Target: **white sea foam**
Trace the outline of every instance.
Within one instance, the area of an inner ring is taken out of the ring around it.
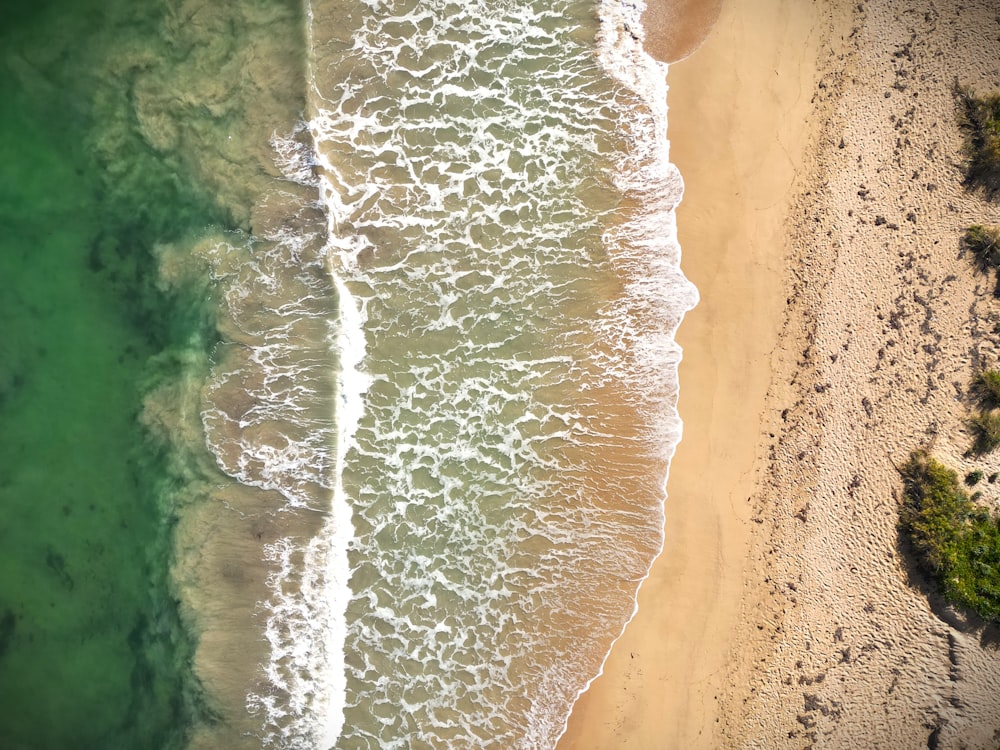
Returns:
[[[275,191],[262,202],[255,217],[255,235],[219,242],[205,252],[225,303],[221,325],[228,341],[219,351],[205,394],[202,416],[208,442],[222,469],[242,483],[272,493],[275,512],[320,513],[322,532],[312,537],[285,536],[265,548],[272,570],[266,581],[272,595],[259,604],[270,649],[269,663],[262,665],[266,686],[247,695],[247,709],[260,717],[263,745],[301,749],[332,746],[341,730],[345,690],[344,641],[349,572],[347,549],[353,534],[350,506],[339,489],[341,446],[352,425],[351,412],[336,400],[357,401],[364,385],[359,376],[349,377],[360,357],[353,335],[358,328],[348,294],[340,295],[328,271],[324,226],[316,226],[315,207],[295,192]],[[277,159],[288,180],[315,185],[308,157],[298,145],[302,136],[272,139]],[[343,376],[335,377],[336,362],[343,362]]]
[[[670,463],[682,435],[682,424],[674,406],[679,388],[676,374],[682,353],[674,338],[684,313],[698,304],[698,291],[681,273],[675,209],[683,194],[683,182],[669,155],[667,96],[667,64],[656,61],[641,47],[645,34],[641,21],[646,6],[644,0],[599,0],[602,31],[599,37],[600,59],[607,70],[640,98],[650,114],[636,116],[629,124],[635,149],[623,155],[616,181],[624,192],[642,195],[642,211],[606,237],[608,243],[618,248],[632,246],[634,250],[621,252],[621,261],[631,268],[628,301],[657,323],[636,335],[632,325],[620,329],[628,332],[622,346],[635,354],[634,366],[644,382],[655,381],[659,371],[660,387],[667,389],[669,405],[660,412],[660,441],[665,455],[663,486]],[[608,650],[598,672],[580,686],[579,698],[603,672],[608,655],[638,611],[638,585],[632,610]],[[559,738],[565,732],[570,718],[568,713]],[[639,585],[648,578],[648,570]]]
[[[211,258],[235,329],[229,335],[242,345],[222,360],[207,392],[209,407],[203,412],[210,443],[224,469],[244,483],[280,493],[287,509],[311,509],[324,514],[319,534],[309,539],[284,537],[265,548],[273,569],[267,581],[272,596],[260,605],[266,619],[265,634],[270,646],[270,660],[264,667],[267,689],[247,695],[247,709],[261,717],[263,745],[305,750],[333,747],[344,724],[345,684],[345,612],[350,594],[348,550],[353,539],[352,509],[341,484],[344,456],[363,412],[363,395],[369,383],[359,366],[364,354],[363,320],[349,289],[330,273],[326,237],[313,235],[309,220],[279,224],[246,243],[220,244]],[[289,181],[318,188],[315,156],[305,123],[290,134],[272,136],[276,165]],[[252,400],[236,412],[229,404],[229,390],[235,382]],[[293,198],[285,204],[293,209],[302,200]]]
[[[362,397],[370,382],[358,368],[364,352],[358,312],[347,289],[337,280],[339,311],[334,347],[339,364],[336,392],[337,431],[330,510],[319,533],[303,545],[301,541],[285,538],[267,547],[268,559],[277,565],[268,582],[273,596],[264,604],[267,614],[266,636],[270,645],[270,661],[265,667],[270,690],[267,694],[252,693],[248,698],[248,710],[264,715],[264,745],[306,750],[333,747],[342,732],[346,696],[344,650],[346,624],[344,614],[349,596],[350,572],[346,553],[353,539],[352,509],[339,480],[343,470],[343,455],[364,409]]]
[[[667,152],[664,69],[641,55],[631,33],[642,7],[603,2],[599,60],[587,32],[589,3],[571,0],[519,4],[427,0],[397,13],[395,5],[369,0],[363,9],[341,0],[312,0],[309,12],[314,154],[306,158],[290,141],[275,145],[286,178],[304,182],[315,173],[329,224],[325,247],[340,305],[327,341],[339,364],[334,379],[336,422],[322,422],[314,432],[296,419],[320,354],[295,371],[281,346],[296,346],[302,331],[273,319],[246,362],[264,371],[256,405],[239,416],[218,409],[205,419],[243,434],[229,468],[245,481],[282,492],[291,506],[315,507],[315,487],[333,499],[322,533],[307,543],[286,538],[269,549],[276,566],[268,617],[271,695],[250,697],[250,705],[264,713],[266,741],[285,747],[454,748],[498,744],[513,748],[549,748],[563,732],[572,703],[601,667],[609,646],[634,610],[635,590],[661,546],[664,472],[681,430],[675,413],[677,349],[672,334],[696,295],[680,274],[673,211],[682,189]],[[283,277],[255,267],[255,277],[230,285],[234,307],[284,294]],[[256,416],[290,425],[290,439],[253,442]],[[296,323],[313,309],[309,295],[273,309]],[[279,237],[284,261],[301,262],[304,250]],[[317,29],[317,17],[352,25],[349,29]]]
[[[683,194],[683,181],[677,168],[670,161],[667,131],[667,65],[653,59],[642,49],[643,29],[640,21],[646,5],[642,0],[600,0],[601,32],[598,38],[601,64],[636,96],[638,106],[626,113],[621,127],[629,137],[630,148],[620,153],[614,181],[623,194],[633,197],[637,205],[626,220],[604,235],[615,263],[626,272],[627,290],[612,318],[612,328],[623,334],[620,346],[629,353],[630,374],[644,384],[660,383],[655,392],[667,391],[671,402],[676,396],[676,369],[681,353],[674,336],[684,314],[698,303],[697,290],[681,273],[675,209]],[[680,438],[680,423],[672,404],[659,412],[663,431],[659,440],[671,456]]]
[[[275,155],[275,163],[284,177],[288,180],[302,185],[317,186],[318,182],[315,175],[315,160],[311,140],[308,139],[308,129],[305,123],[300,123],[292,132],[285,134],[273,133],[270,142]]]

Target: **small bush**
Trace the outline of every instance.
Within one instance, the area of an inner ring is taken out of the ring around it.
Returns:
[[[971,254],[973,263],[979,271],[985,273],[992,269],[1000,268],[1000,229],[993,227],[986,227],[982,225],[973,225],[966,230],[961,242],[963,248]]]
[[[968,473],[965,478],[965,484],[970,487],[974,486],[981,481],[984,475],[982,471],[978,470],[973,471]]]
[[[970,390],[973,396],[984,409],[994,409],[1000,406],[1000,373],[996,370],[984,370],[973,377]]]
[[[1000,477],[1000,473],[991,473],[988,478],[988,482],[991,484],[995,483],[998,477]]]
[[[922,567],[935,578],[949,602],[972,609],[986,619],[1000,620],[1000,520],[974,503],[959,483],[957,474],[935,460],[925,451],[916,451],[901,469],[904,483],[904,500],[900,510],[900,526],[911,542]]]
[[[992,411],[979,413],[969,421],[969,426],[973,434],[974,441],[970,450],[971,454],[980,455],[988,453],[1000,446],[1000,415]]]
[[[982,188],[989,199],[993,199],[1000,191],[1000,93],[979,97],[971,88],[959,87],[956,92],[959,105],[959,124],[964,133],[967,162],[965,183],[969,188]]]

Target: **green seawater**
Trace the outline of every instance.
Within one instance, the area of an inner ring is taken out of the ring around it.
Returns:
[[[209,349],[214,343],[210,306],[203,289],[167,290],[158,279],[158,248],[168,242],[178,243],[229,220],[173,159],[153,149],[140,135],[130,104],[135,77],[166,12],[161,2],[85,2],[69,0],[0,8],[0,378],[0,746],[9,750],[179,748],[201,712],[191,669],[193,641],[183,628],[169,577],[174,494],[180,482],[167,445],[141,427],[142,396],[152,385],[179,375],[180,351]],[[124,49],[133,61],[109,67],[109,59]]]

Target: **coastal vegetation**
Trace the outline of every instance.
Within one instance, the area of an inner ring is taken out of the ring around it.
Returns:
[[[1000,370],[984,369],[975,374],[969,386],[969,395],[979,408],[978,412],[969,419],[967,424],[972,435],[972,444],[966,452],[966,457],[975,456],[982,456],[995,450],[1000,446]],[[995,476],[990,481],[995,481]]]
[[[975,375],[970,385],[970,395],[981,409],[969,419],[968,425],[973,437],[973,443],[966,455],[974,455],[981,456],[991,452],[1000,446],[1000,371],[992,369],[985,369]]]
[[[901,529],[912,545],[921,567],[937,581],[949,603],[972,610],[987,620],[1000,620],[1000,516],[977,504],[961,485],[957,473],[931,457],[925,449],[914,452],[900,470],[904,484],[904,497],[900,512]]]
[[[988,369],[976,374],[973,379],[970,390],[972,395],[984,409],[997,409],[1000,405],[1000,371]]]
[[[961,243],[964,249],[971,253],[973,263],[980,272],[984,273],[1000,268],[1000,228],[980,225],[973,225],[968,228],[962,238]]]
[[[1000,415],[995,410],[979,412],[970,419],[968,424],[973,436],[973,443],[969,451],[970,455],[982,456],[995,450],[1000,444]]]
[[[971,88],[959,86],[956,91],[959,102],[959,123],[965,137],[965,154],[968,161],[966,169],[965,184],[971,188],[981,188],[990,199],[995,198],[1000,191],[1000,92],[979,97]]]
[[[987,476],[981,468],[971,469],[961,480],[959,474],[931,456],[926,449],[915,450],[899,470],[903,479],[903,501],[900,507],[900,529],[915,553],[919,566],[936,581],[948,603],[971,610],[987,620],[1000,621],[1000,514],[981,503],[982,492],[969,493]],[[966,187],[983,190],[990,200],[1000,195],[1000,92],[980,97],[970,88],[956,87],[960,108],[959,125],[965,135]],[[975,411],[966,423],[973,440],[965,458],[982,456],[1000,447],[1000,370],[985,368],[974,375],[968,390]],[[1000,227],[977,224],[967,227],[959,242],[974,266],[980,273],[1000,272]],[[994,484],[1000,475],[991,472],[987,482]],[[1000,277],[995,295],[1000,296]]]

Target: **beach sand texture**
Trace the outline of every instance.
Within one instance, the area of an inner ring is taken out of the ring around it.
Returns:
[[[646,5],[642,18],[645,34],[643,45],[647,52],[655,58],[668,63],[673,63],[688,57],[701,45],[719,16],[723,0],[650,0]]]
[[[559,750],[611,748],[996,747],[1000,737],[1000,631],[948,607],[927,589],[899,545],[896,527],[899,482],[894,466],[924,443],[958,472],[1000,470],[997,458],[966,461],[969,381],[976,367],[997,365],[1000,304],[992,295],[995,280],[977,275],[959,247],[960,233],[972,223],[1000,223],[1000,209],[962,188],[961,147],[952,88],[956,79],[981,91],[1000,88],[1000,47],[995,4],[876,1],[857,3],[764,1],[727,4],[703,48],[669,72],[671,152],[688,185],[678,216],[685,272],[699,287],[703,302],[687,316],[678,337],[685,349],[679,407],[686,426],[668,481],[666,548],[639,594],[639,611],[589,691],[578,704]],[[984,500],[997,502],[995,485],[985,485]]]

